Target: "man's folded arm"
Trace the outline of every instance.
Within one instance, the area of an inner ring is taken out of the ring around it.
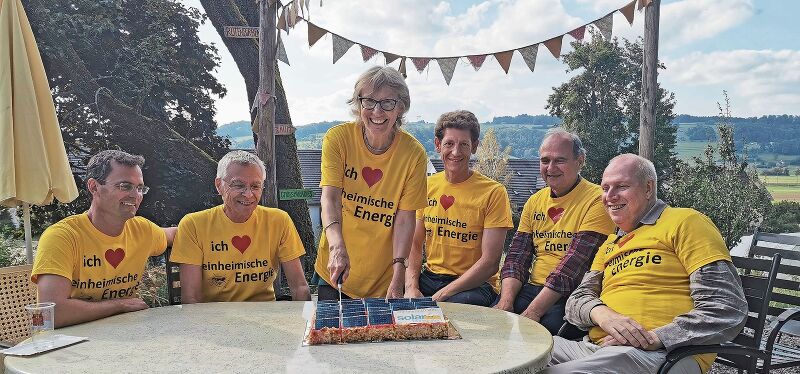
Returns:
[[[96,301],[88,301],[70,298],[71,286],[71,281],[63,276],[52,274],[39,274],[37,280],[39,302],[52,302],[56,304],[54,316],[56,328],[67,326],[99,319],[122,313],[140,310],[148,308],[147,304],[140,298],[127,298]]]
[[[735,267],[730,261],[720,260],[701,267],[690,275],[690,293],[694,303],[694,308],[689,312],[679,315],[670,323],[654,330],[668,351],[681,346],[717,344],[731,340],[742,330],[746,321],[747,302]]]
[[[601,290],[603,278],[603,272],[599,271],[588,271],[585,275],[580,283],[567,300],[566,305],[566,312],[565,319],[572,324],[583,330],[587,330],[596,325],[592,319],[590,313],[593,308],[604,304],[599,298]]]

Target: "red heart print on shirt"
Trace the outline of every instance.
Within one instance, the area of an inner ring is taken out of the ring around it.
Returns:
[[[621,248],[636,235],[634,234],[630,234],[617,242],[618,246]]]
[[[234,247],[242,253],[244,253],[247,249],[251,243],[251,239],[248,235],[244,235],[242,236],[234,236],[231,240],[232,243]]]
[[[553,223],[557,223],[559,221],[563,214],[565,210],[564,208],[558,208],[552,207],[548,209],[547,213],[553,222]]]
[[[366,183],[371,187],[375,184],[382,179],[383,173],[381,169],[373,169],[369,167],[363,167],[362,170],[362,175]]]
[[[444,210],[446,210],[454,204],[455,200],[454,196],[442,195],[440,198],[440,203]]]
[[[125,257],[125,251],[121,248],[116,248],[115,250],[109,249],[105,253],[104,257],[108,262],[110,264],[116,269],[117,267]]]

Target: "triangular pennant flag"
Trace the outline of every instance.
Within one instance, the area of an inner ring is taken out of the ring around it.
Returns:
[[[594,22],[593,25],[598,28],[598,29],[605,40],[610,41],[612,36],[613,22],[613,12],[600,19]]]
[[[295,26],[297,22],[298,16],[297,2],[292,2],[290,7],[289,8],[289,12],[287,20],[287,25],[291,28]]]
[[[387,65],[398,59],[401,56],[393,54],[387,52],[383,52],[383,54],[385,58],[385,62]]]
[[[404,78],[407,77],[406,66],[406,57],[403,57],[401,60],[398,71],[402,74]]]
[[[584,37],[585,31],[586,26],[584,25],[569,32],[568,34],[578,41],[582,41]]]
[[[336,34],[332,34],[333,56],[333,63],[335,64],[355,43],[340,36]]]
[[[362,57],[364,62],[366,62],[376,55],[378,51],[370,47],[364,45],[360,45]]]
[[[653,1],[651,0],[639,0],[638,9],[639,10],[641,10],[649,5]]]
[[[446,82],[448,86],[450,82],[454,73],[455,68],[458,61],[458,57],[450,57],[448,58],[440,58],[436,59],[439,65]]]
[[[542,43],[548,48],[548,49],[557,60],[560,56],[560,51],[561,51],[563,35],[547,40]]]
[[[626,18],[631,25],[633,24],[634,20],[634,13],[635,7],[637,0],[632,0],[630,3],[619,9],[619,10]]]
[[[494,53],[494,56],[498,62],[505,72],[507,74],[509,70],[511,61],[513,56],[513,50],[509,51],[506,51],[502,52]]]
[[[308,23],[308,37],[309,47],[313,46],[318,40],[328,33],[327,31],[309,22]]]
[[[470,56],[466,56],[472,66],[474,67],[475,71],[478,71],[482,66],[487,56],[488,55],[474,55]]]
[[[283,43],[279,32],[277,39],[277,46],[276,59],[286,64],[286,65],[290,65],[288,58],[288,56],[285,49],[284,43]]]
[[[277,28],[281,30],[285,30],[288,34],[288,28],[286,22],[286,10],[284,7],[278,19],[277,24]]]
[[[419,73],[422,73],[427,66],[429,62],[432,59],[426,57],[414,58],[412,57],[411,59],[416,69]]]
[[[529,68],[532,73],[535,67],[536,60],[538,52],[538,48],[539,44],[537,44],[525,47],[518,49],[519,52],[522,56],[526,64]]]

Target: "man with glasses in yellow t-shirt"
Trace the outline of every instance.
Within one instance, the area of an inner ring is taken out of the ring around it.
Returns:
[[[742,330],[746,321],[747,306],[739,277],[719,231],[708,217],[692,209],[670,207],[656,197],[656,170],[651,162],[637,155],[625,154],[611,160],[602,177],[603,203],[617,229],[600,248],[588,273],[568,300],[566,320],[590,333],[583,341],[571,341],[555,336],[551,366],[542,373],[655,373],[665,360],[667,351],[681,346],[717,344],[730,340]],[[708,371],[714,359],[714,353],[684,358],[669,373],[703,373]]]
[[[68,217],[49,227],[41,236],[32,272],[32,281],[38,285],[38,302],[55,302],[55,328],[94,320],[122,313],[147,309],[147,304],[137,295],[142,275],[148,257],[162,254],[175,235],[175,228],[161,228],[145,218],[136,216],[138,208],[149,188],[144,185],[141,167],[144,163],[144,158],[115,150],[105,150],[90,158],[86,172],[86,186],[92,197],[90,208],[87,212]]]
[[[170,260],[180,264],[182,303],[245,301],[272,301],[276,299],[273,282],[282,266],[294,300],[310,300],[310,293],[299,258],[306,252],[290,216],[285,211],[259,205],[266,175],[263,162],[254,154],[241,150],[228,152],[218,163],[215,186],[223,201],[222,205],[186,215],[179,224]]]

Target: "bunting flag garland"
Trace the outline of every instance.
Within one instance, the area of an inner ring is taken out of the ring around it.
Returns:
[[[311,47],[321,38],[329,32],[309,22],[308,22],[308,37],[309,47]]]
[[[512,60],[514,49],[509,51],[499,52],[493,54],[495,58],[498,62],[507,75],[509,70],[511,61]]]
[[[634,11],[637,0],[632,0],[630,3],[619,9],[619,10],[626,18],[631,25],[633,24],[634,20]]]
[[[584,25],[569,32],[568,34],[578,41],[582,41],[584,37],[586,26]]]
[[[277,44],[276,59],[286,64],[286,65],[290,65],[283,41],[279,32],[277,39]]]
[[[441,71],[445,79],[447,85],[449,85],[451,80],[454,73],[455,68],[459,58],[457,57],[450,57],[448,58],[440,58],[436,59],[439,65]]]
[[[488,55],[474,55],[470,56],[466,56],[470,63],[473,67],[475,71],[478,71],[481,67],[485,60],[487,56]]]
[[[404,76],[402,77],[407,77],[406,66],[406,57],[403,57],[399,66],[398,71]]]
[[[518,49],[530,71],[533,72],[535,67],[536,59],[538,52],[538,48],[539,44],[537,44],[525,47]]]
[[[361,45],[361,51],[363,62],[366,62],[376,55],[378,51],[370,47],[363,45]]]
[[[561,35],[542,42],[556,59],[559,59],[561,50],[562,44],[563,35]]]
[[[431,58],[421,57],[411,57],[411,60],[414,65],[416,69],[419,73],[422,73],[430,62]]]
[[[569,35],[579,42],[583,42],[587,26],[591,25],[597,28],[601,36],[606,40],[611,40],[613,27],[613,15],[617,11],[623,14],[629,23],[633,25],[635,9],[641,10],[652,4],[654,0],[632,0],[621,8],[589,23],[580,26],[564,34],[556,36],[544,41],[522,47],[504,51],[481,54],[446,57],[410,57],[395,53],[379,50],[365,44],[355,42],[320,27],[310,22],[306,16],[311,14],[308,8],[309,0],[291,0],[283,6],[278,19],[277,28],[287,32],[302,20],[307,23],[309,49],[328,33],[332,34],[333,60],[334,65],[353,45],[358,44],[364,63],[370,60],[380,53],[384,55],[386,65],[400,59],[398,70],[403,76],[407,77],[407,59],[410,59],[417,71],[421,73],[427,68],[431,60],[437,61],[446,83],[450,84],[456,67],[460,58],[465,57],[476,72],[482,67],[487,56],[492,55],[507,75],[509,71],[514,52],[518,51],[532,73],[535,68],[539,45],[543,44],[556,59],[560,58],[564,35]],[[284,44],[279,34],[276,52],[277,59],[289,65],[289,63]]]
[[[332,34],[333,56],[333,63],[335,64],[355,43],[336,34]]]
[[[612,36],[613,22],[613,12],[594,22],[593,21],[593,25],[598,28],[598,29],[605,40],[610,41]]]
[[[385,62],[387,65],[393,62],[399,58],[401,56],[393,54],[387,52],[383,52],[385,58]]]

